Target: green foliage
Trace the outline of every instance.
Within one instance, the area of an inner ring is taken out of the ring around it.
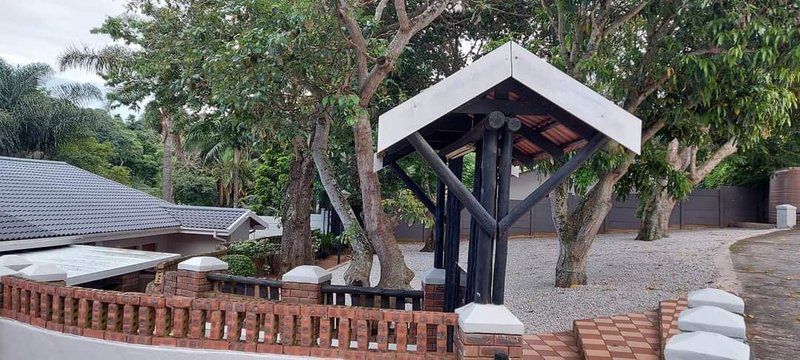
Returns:
[[[239,276],[252,277],[256,275],[256,267],[253,261],[248,256],[236,254],[230,254],[221,257],[221,260],[226,262],[229,266],[228,273],[232,275]]]
[[[315,258],[319,259],[323,259],[330,255],[336,253],[340,238],[339,240],[335,235],[329,233],[325,234],[318,230],[312,230],[312,245]]]
[[[64,161],[88,171],[115,181],[125,185],[131,185],[131,170],[127,167],[111,164],[117,154],[113,146],[108,142],[99,143],[95,137],[84,137],[62,145],[58,148],[57,153],[53,158]]]
[[[287,195],[286,190],[290,180],[289,175],[289,167],[291,163],[291,153],[281,151],[278,149],[273,149],[265,152],[261,158],[261,164],[255,169],[252,200],[248,202],[248,206],[255,212],[259,214],[267,214],[271,215],[282,214],[286,200]]]
[[[266,238],[249,240],[236,242],[230,245],[228,249],[228,254],[244,255],[252,259],[263,259],[269,256],[280,254],[281,249],[279,243],[275,243]]]
[[[429,228],[433,225],[433,220],[431,215],[426,208],[415,196],[409,189],[401,189],[393,197],[384,199],[382,204],[385,212],[396,218],[409,224],[417,223]]]
[[[218,196],[216,179],[210,176],[200,169],[196,169],[187,167],[177,167],[173,176],[174,194],[176,202],[182,204],[205,206],[215,206],[217,201]]]

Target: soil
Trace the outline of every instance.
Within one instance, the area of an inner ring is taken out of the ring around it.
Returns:
[[[745,300],[746,323],[753,359],[800,359],[800,260],[800,230],[776,232],[739,241],[730,247],[734,269],[742,290],[740,294]]]
[[[338,266],[339,264],[343,264],[351,260],[351,254],[342,254],[338,263],[337,260],[337,255],[333,254],[323,259],[317,259],[315,264],[323,268],[329,270],[333,268]]]

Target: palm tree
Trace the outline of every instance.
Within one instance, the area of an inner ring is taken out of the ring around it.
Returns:
[[[231,204],[235,207],[239,205],[239,200],[244,187],[243,174],[249,168],[250,148],[254,141],[253,129],[243,121],[237,120],[235,116],[228,117],[220,114],[198,116],[189,126],[187,133],[187,146],[198,150],[203,156],[205,162],[215,162],[219,165],[227,165],[230,171],[229,191]],[[224,178],[218,174],[218,181]]]
[[[95,110],[82,108],[91,101],[102,100],[102,93],[98,88],[90,84],[78,83],[66,83],[48,88],[44,86],[54,71],[46,64],[37,63],[18,66],[14,66],[0,59],[0,154],[5,155],[40,158],[52,155],[59,145],[84,135],[86,130],[94,127],[104,114]]]
[[[59,57],[58,62],[62,70],[73,68],[94,71],[106,80],[120,77],[110,75],[131,74],[136,74],[132,69],[137,53],[126,47],[119,45],[110,45],[95,50],[86,46],[78,47],[68,47]],[[173,160],[176,144],[180,146],[180,138],[173,128],[172,113],[166,106],[162,106],[161,99],[156,99],[147,104],[145,111],[151,111],[159,120],[162,136],[163,155],[162,160],[162,198],[167,201],[174,202],[174,192],[172,176],[174,167]],[[135,84],[128,89],[119,89],[116,99],[125,104],[136,104],[147,98],[150,93],[143,94],[137,81],[130,81]],[[177,152],[182,154],[182,148]],[[114,83],[108,85],[120,85]],[[131,75],[132,79],[137,76]]]

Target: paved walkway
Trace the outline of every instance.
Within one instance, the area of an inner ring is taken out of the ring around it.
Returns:
[[[742,295],[745,300],[747,317],[748,334],[754,359],[800,359],[800,230],[771,233],[739,241],[730,248],[735,271],[742,288]]]

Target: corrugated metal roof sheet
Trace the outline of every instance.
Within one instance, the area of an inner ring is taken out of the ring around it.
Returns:
[[[0,241],[76,235],[83,235],[184,227],[224,230],[248,210],[245,209],[201,208],[171,204],[145,193],[62,162],[46,161],[0,157]]]

